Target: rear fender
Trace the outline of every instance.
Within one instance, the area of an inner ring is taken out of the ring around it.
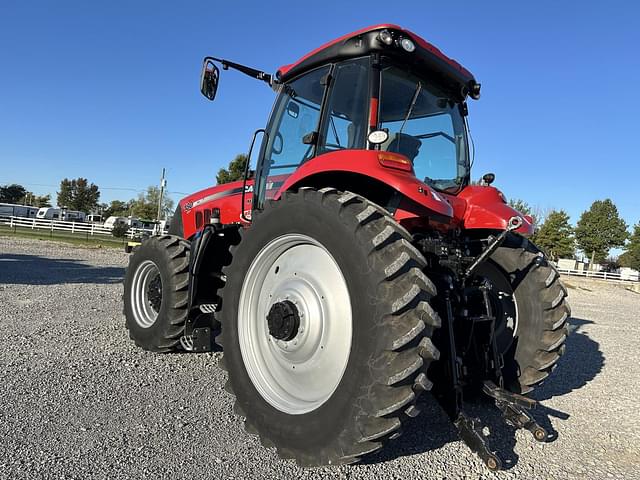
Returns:
[[[426,214],[431,217],[436,217],[441,221],[449,222],[453,214],[453,208],[445,197],[417,179],[412,171],[406,171],[382,166],[378,159],[379,151],[367,150],[342,150],[328,153],[315,157],[303,164],[290,176],[286,180],[274,197],[278,199],[284,191],[295,189],[305,185],[314,184],[314,180],[329,173],[334,177],[341,174],[356,175],[367,177],[372,180],[371,184],[375,186],[376,182],[392,189],[424,209]],[[322,185],[332,187],[338,187],[335,185]],[[367,196],[365,192],[358,192]]]

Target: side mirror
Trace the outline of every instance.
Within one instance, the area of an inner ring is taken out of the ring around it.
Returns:
[[[201,92],[208,100],[213,101],[215,98],[217,90],[219,77],[219,69],[210,58],[205,58],[202,69],[201,78],[201,83],[200,88]]]
[[[486,173],[482,178],[483,184],[484,186],[488,186],[492,184],[494,182],[495,178],[495,174],[491,173]]]

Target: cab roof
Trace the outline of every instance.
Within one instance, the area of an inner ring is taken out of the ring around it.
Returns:
[[[416,69],[429,71],[439,76],[444,83],[459,90],[464,97],[477,82],[471,72],[416,34],[397,25],[391,24],[380,24],[361,29],[343,36],[327,43],[312,51],[293,63],[280,67],[275,75],[279,81],[285,82],[312,69],[325,64],[366,55],[376,52],[407,64]],[[415,50],[410,53],[399,46],[402,38],[409,38],[415,45]],[[380,40],[380,32],[386,30],[392,35],[394,42],[390,45],[386,44]]]

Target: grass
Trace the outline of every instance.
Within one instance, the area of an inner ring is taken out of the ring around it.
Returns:
[[[126,239],[97,235],[92,236],[84,233],[74,233],[61,231],[41,230],[22,227],[12,227],[5,225],[0,225],[0,236],[35,239],[40,240],[52,240],[77,245],[93,247],[123,248]]]

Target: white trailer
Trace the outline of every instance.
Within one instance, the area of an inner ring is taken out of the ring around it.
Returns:
[[[128,220],[128,218],[124,217],[114,216],[110,216],[105,220],[104,225],[104,227],[111,229],[112,229],[117,225],[129,225]]]
[[[0,203],[0,216],[11,216],[29,218],[35,218],[38,211],[37,207],[22,205],[4,203]]]
[[[69,210],[63,210],[59,208],[48,207],[44,207],[39,209],[35,218],[42,219],[59,220],[77,222],[84,222],[86,215],[84,212]]]

